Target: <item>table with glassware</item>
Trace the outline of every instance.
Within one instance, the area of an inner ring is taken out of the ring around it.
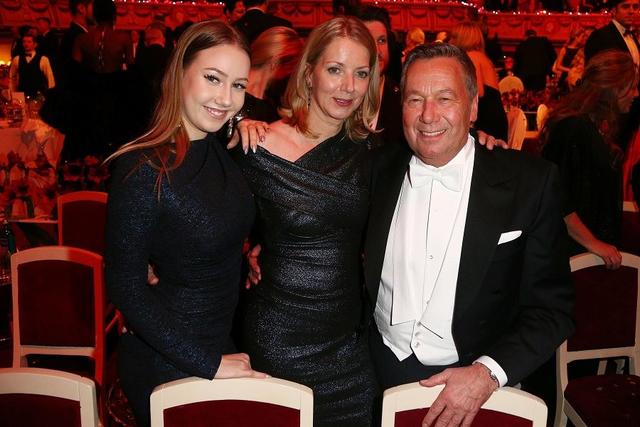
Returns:
[[[0,206],[5,216],[13,218],[30,218],[47,217],[52,213],[57,193],[57,168],[64,141],[64,135],[46,124],[39,118],[37,106],[25,110],[21,116],[14,113],[5,115],[5,119],[0,121]]]

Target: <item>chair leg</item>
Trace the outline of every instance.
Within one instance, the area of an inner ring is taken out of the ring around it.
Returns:
[[[568,419],[566,414],[564,412],[564,408],[562,404],[557,404],[556,407],[556,412],[554,422],[554,427],[566,427]]]

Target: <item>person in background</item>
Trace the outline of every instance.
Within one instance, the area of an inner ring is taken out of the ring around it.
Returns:
[[[374,6],[369,6],[361,8],[358,18],[362,20],[376,42],[378,57],[378,65],[380,86],[379,90],[380,96],[379,110],[373,119],[372,124],[378,132],[370,136],[370,142],[374,147],[402,141],[401,116],[400,107],[400,91],[398,85],[387,72],[391,59],[390,55],[391,31],[388,13],[385,9]]]
[[[243,342],[255,369],[312,387],[314,394],[314,427],[335,426],[367,427],[371,426],[374,401],[378,391],[366,344],[360,329],[363,311],[360,277],[361,240],[368,213],[369,155],[366,139],[373,129],[370,124],[378,109],[379,76],[376,44],[368,30],[357,18],[340,16],[325,22],[311,31],[298,65],[289,82],[283,102],[283,119],[272,124],[255,152],[245,155],[237,151],[237,159],[254,194],[258,209],[257,234],[262,245],[261,262],[261,284],[251,290],[243,317]]]
[[[546,89],[547,79],[551,73],[553,65],[556,59],[556,52],[548,38],[538,36],[535,30],[530,29],[525,32],[526,39],[519,43],[514,54],[514,74],[522,80],[524,85],[527,90],[539,91]]]
[[[72,57],[72,53],[76,38],[80,35],[88,32],[90,26],[94,23],[93,12],[93,0],[69,0],[69,10],[71,14],[71,22],[68,29],[65,32],[62,38],[58,54],[59,72],[59,86],[66,88],[68,82],[72,86],[76,76],[76,64]]]
[[[361,7],[361,0],[332,0],[332,11],[334,16],[357,16]]]
[[[115,3],[111,0],[94,0],[94,10],[96,25],[87,32],[78,36],[74,43],[72,51],[72,59],[91,72],[102,74],[115,73],[126,69],[133,61],[130,33],[115,29],[116,13]]]
[[[24,92],[25,96],[31,97],[35,97],[39,94],[43,94],[49,89],[55,87],[55,78],[48,58],[37,51],[37,43],[35,37],[30,34],[25,34],[22,38],[22,43],[24,54],[14,57],[11,62],[10,71],[10,92]]]
[[[47,17],[38,17],[36,20],[38,35],[36,39],[38,52],[47,57],[54,72],[54,75],[57,79],[57,55],[59,47],[58,38],[54,31],[51,30],[51,20]]]
[[[548,358],[573,330],[573,291],[566,252],[566,232],[562,219],[557,169],[550,163],[513,150],[483,150],[468,133],[477,112],[477,82],[473,63],[463,51],[451,44],[435,43],[414,49],[405,62],[401,84],[403,99],[403,127],[408,145],[388,145],[382,148],[373,166],[370,211],[364,247],[364,278],[373,318],[369,328],[371,353],[382,388],[418,381],[425,387],[444,385],[421,426],[469,426],[480,407],[498,387],[516,384]]]
[[[166,42],[164,32],[158,25],[151,24],[144,29],[144,49],[140,49],[140,52],[135,62],[135,74],[138,81],[136,85],[140,92],[140,98],[141,118],[142,128],[146,128],[152,115],[161,92],[161,81],[165,73],[165,69],[171,55],[171,51],[166,48]]]
[[[621,255],[616,246],[620,239],[622,214],[622,164],[623,152],[618,143],[620,115],[628,111],[633,101],[638,95],[638,74],[630,55],[615,51],[604,51],[595,55],[586,65],[581,84],[563,98],[550,110],[540,133],[543,157],[557,164],[561,174],[565,199],[564,220],[572,242],[570,249],[571,255],[588,251],[602,258],[607,267],[614,269],[620,267]]]
[[[601,51],[611,49],[621,51],[630,55],[636,67],[640,67],[640,44],[637,37],[632,30],[634,21],[638,19],[640,11],[640,0],[610,0],[606,6],[610,8],[611,19],[610,23],[593,31],[588,38],[584,49],[585,55],[585,61],[589,61],[595,54]],[[620,146],[625,150],[631,141],[635,132],[640,128],[640,99],[636,99],[627,113],[622,115],[620,126],[621,131],[619,141]]]
[[[137,119],[129,114],[131,92],[129,74],[125,72],[132,63],[132,50],[129,32],[115,29],[116,7],[113,0],[94,0],[93,7],[96,25],[87,32],[78,36],[74,44],[72,56],[82,71],[82,100],[77,100],[84,103],[84,130],[81,136],[86,151],[82,156],[89,154],[102,159],[113,153],[117,147],[133,136]]]
[[[272,27],[281,26],[292,28],[291,22],[283,18],[267,13],[268,0],[244,0],[244,5],[246,9],[244,15],[233,24],[235,28],[244,34],[250,45],[262,32]]]
[[[508,140],[508,126],[507,117],[503,107],[498,85],[498,76],[493,64],[484,52],[484,38],[480,27],[476,22],[466,21],[453,27],[451,31],[451,43],[465,51],[473,62],[476,72],[478,92],[478,114],[474,124],[475,129],[483,131],[497,138],[504,140]]]
[[[225,0],[223,10],[226,16],[229,23],[233,24],[243,16],[245,12],[245,6],[243,0]]]
[[[216,141],[215,133],[242,107],[250,65],[248,48],[240,33],[220,21],[204,21],[191,26],[181,35],[163,78],[160,100],[150,127],[142,136],[119,149],[111,158],[115,162],[109,198],[106,237],[105,276],[108,295],[127,320],[129,330],[121,336],[118,353],[118,369],[123,389],[133,409],[138,427],[149,426],[149,396],[158,384],[191,376],[206,378],[266,377],[252,369],[248,354],[237,353],[229,337],[233,315],[238,299],[243,241],[250,229],[255,211],[252,195],[238,168],[222,145]],[[147,286],[147,266],[151,262],[160,281],[154,286]]]
[[[445,43],[449,42],[450,34],[446,31],[441,31],[437,32],[434,42],[445,42]]]
[[[560,90],[566,92],[574,87],[577,82],[581,77],[584,70],[584,47],[589,34],[586,29],[579,27],[575,27],[571,32],[568,40],[559,52],[553,68],[553,72],[556,76]]]
[[[281,104],[281,98],[284,94],[289,78],[295,69],[304,45],[302,40],[295,30],[287,27],[278,26],[270,28],[257,37],[251,46],[251,66],[247,91],[251,97],[247,97],[243,110],[249,117],[267,122],[273,122],[280,118],[277,112]]]
[[[413,27],[407,32],[405,40],[405,47],[402,53],[403,58],[403,62],[406,57],[411,50],[417,46],[425,43],[425,35],[423,31],[418,27]]]

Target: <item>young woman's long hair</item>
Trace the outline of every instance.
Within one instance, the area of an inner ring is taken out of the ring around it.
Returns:
[[[345,127],[348,137],[355,140],[363,140],[372,132],[376,132],[370,126],[377,112],[380,103],[379,88],[379,76],[376,44],[367,28],[360,20],[352,17],[340,16],[323,23],[311,32],[301,56],[298,66],[290,78],[283,100],[283,105],[280,111],[284,122],[292,126],[305,135],[313,136],[308,126],[309,100],[312,92],[307,83],[307,78],[315,66],[329,44],[338,38],[347,38],[363,46],[369,53],[370,80],[362,103],[345,121]]]
[[[630,55],[616,50],[606,50],[595,55],[586,65],[582,79],[574,90],[559,100],[549,113],[540,134],[540,140],[543,145],[548,141],[550,131],[555,124],[568,117],[580,116],[587,117],[591,120],[603,135],[605,142],[609,145],[613,152],[619,151],[616,141],[619,117],[621,113],[618,100],[632,85],[637,84],[636,69]]]
[[[136,139],[124,145],[106,160],[109,161],[123,154],[137,150],[150,150],[151,154],[145,156],[148,163],[159,171],[157,185],[158,190],[163,177],[181,165],[189,148],[189,137],[182,122],[182,97],[183,93],[182,86],[184,71],[194,60],[201,51],[220,45],[237,45],[249,55],[249,50],[243,37],[234,29],[222,21],[210,20],[191,25],[180,37],[169,61],[161,85],[161,93],[148,131]]]

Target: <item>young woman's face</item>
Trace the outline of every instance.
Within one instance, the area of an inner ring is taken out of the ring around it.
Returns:
[[[366,48],[355,41],[348,38],[339,37],[331,42],[320,57],[307,78],[307,83],[311,89],[311,100],[309,120],[320,120],[339,124],[350,116],[362,103],[370,82],[370,55]]]
[[[234,115],[240,110],[244,102],[250,64],[249,55],[238,46],[226,44],[208,48],[198,53],[193,61],[184,71],[182,82],[182,122],[191,140],[202,139],[209,133],[216,132]]]

